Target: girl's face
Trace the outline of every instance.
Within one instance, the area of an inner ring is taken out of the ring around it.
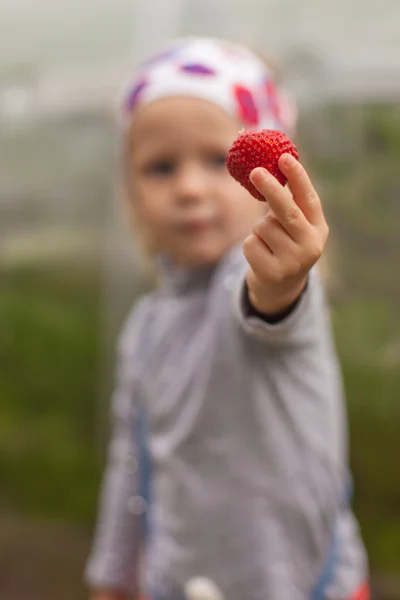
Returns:
[[[234,245],[242,240],[250,231],[255,220],[265,212],[265,204],[257,201],[229,175],[225,165],[226,154],[238,133],[240,124],[217,106],[205,100],[189,97],[169,97],[158,100],[138,110],[132,125],[129,138],[129,183],[135,199],[135,208],[140,226],[145,228],[145,235],[149,234],[157,250],[168,255],[178,265],[188,267],[201,267],[214,264]]]

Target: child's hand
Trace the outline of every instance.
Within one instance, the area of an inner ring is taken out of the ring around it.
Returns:
[[[288,154],[283,154],[279,160],[279,167],[287,178],[292,194],[264,169],[256,167],[251,174],[251,181],[267,200],[270,210],[267,216],[262,218],[253,228],[253,232],[244,242],[244,253],[250,266],[247,277],[250,302],[257,311],[267,315],[274,315],[282,312],[297,300],[305,287],[309,270],[320,258],[327,240],[329,231],[318,195],[314,189],[306,172],[299,162]]]

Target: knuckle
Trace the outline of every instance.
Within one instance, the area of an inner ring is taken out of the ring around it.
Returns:
[[[313,205],[317,203],[319,199],[319,198],[315,190],[313,189],[309,191],[308,191],[305,199],[307,204],[309,205]]]
[[[251,235],[245,238],[242,245],[243,252],[246,258],[248,259],[252,252],[252,250],[254,246],[254,238],[255,238],[254,234]]]
[[[267,220],[266,218],[262,218],[254,225],[253,230],[253,234],[257,235],[262,238],[265,234],[267,227]]]
[[[266,217],[265,224],[267,228],[281,228],[281,225],[279,221],[276,216],[272,213]]]
[[[299,217],[299,212],[298,208],[294,205],[290,205],[285,211],[285,216],[284,214],[285,219],[287,222],[292,223],[297,221]]]
[[[312,262],[316,262],[321,256],[323,252],[324,246],[324,245],[323,241],[318,239],[313,242],[309,247],[308,252],[310,259]]]
[[[250,235],[243,241],[242,246],[243,253],[245,257],[249,264],[253,265],[253,266],[259,263],[259,253],[260,255],[259,247],[260,241],[258,236],[254,233]]]

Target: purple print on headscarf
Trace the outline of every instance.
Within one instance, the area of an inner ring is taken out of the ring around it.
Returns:
[[[181,71],[198,75],[202,75],[209,76],[215,75],[216,72],[212,69],[204,65],[197,63],[194,63],[190,64],[185,64],[180,67]]]
[[[128,93],[125,104],[125,108],[128,113],[132,112],[137,104],[138,101],[143,90],[147,86],[147,81],[144,77],[143,79],[139,80],[132,90]]]

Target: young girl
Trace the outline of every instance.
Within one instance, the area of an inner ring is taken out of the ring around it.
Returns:
[[[124,168],[126,181],[140,234],[154,254],[162,277],[158,291],[140,301],[129,318],[120,339],[117,389],[113,401],[114,429],[103,487],[98,528],[86,575],[95,599],[118,600],[138,592],[143,540],[142,516],[147,507],[141,486],[142,435],[135,435],[139,424],[146,424],[146,439],[152,471],[150,529],[144,550],[145,592],[151,600],[181,600],[188,580],[199,575],[213,580],[227,600],[366,600],[368,596],[366,557],[349,504],[346,427],[340,375],[332,341],[323,293],[315,267],[329,234],[320,201],[302,165],[286,154],[278,162],[289,183],[291,192],[260,167],[250,177],[269,204],[255,200],[226,172],[225,155],[241,127],[287,129],[287,112],[269,70],[262,60],[241,46],[209,39],[182,40],[146,63],[130,84],[122,105]]]

